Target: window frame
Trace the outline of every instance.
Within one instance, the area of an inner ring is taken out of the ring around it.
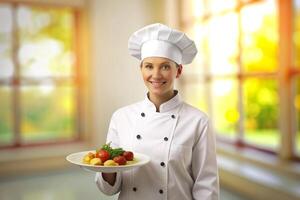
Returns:
[[[195,84],[198,80],[202,79],[205,85],[210,85],[213,78],[219,78],[223,79],[232,78],[238,82],[238,104],[237,108],[240,114],[240,116],[236,126],[238,126],[235,140],[231,140],[225,137],[217,135],[217,141],[232,145],[238,148],[248,148],[257,150],[271,154],[278,154],[278,157],[283,160],[295,160],[300,161],[300,157],[296,153],[294,149],[295,145],[294,139],[297,127],[296,120],[296,114],[292,104],[294,96],[292,88],[292,79],[296,77],[300,77],[300,66],[292,66],[292,51],[293,47],[292,38],[293,31],[292,23],[285,23],[288,22],[292,22],[293,16],[293,6],[292,0],[286,1],[277,1],[279,45],[278,60],[278,70],[273,72],[243,72],[242,69],[241,56],[239,56],[237,61],[238,71],[236,75],[221,75],[205,74],[200,78],[196,75],[185,75],[182,80],[179,80],[179,87],[185,88],[190,83]],[[250,78],[260,77],[262,76],[273,79],[278,82],[279,94],[278,93],[279,105],[278,127],[280,136],[279,148],[277,152],[265,147],[263,147],[243,141],[244,129],[244,124],[243,90],[243,84],[241,84],[245,79]],[[233,10],[238,13],[245,6],[259,2],[263,2],[265,0],[251,0],[247,1],[237,0],[237,4],[235,8],[226,10],[216,14],[205,13],[202,17],[198,17],[191,16],[187,17],[184,10],[186,5],[184,5],[185,1],[180,0],[179,6],[180,16],[179,28],[183,29],[190,27],[197,22],[203,22],[210,19],[213,16],[222,15]],[[207,99],[208,114],[211,115],[212,111],[210,88],[208,88]],[[239,22],[239,33],[238,37],[239,53],[242,48],[241,45],[241,18],[239,14],[238,18]],[[192,0],[190,0],[189,4],[192,4]]]
[[[88,52],[89,46],[88,15],[87,5],[83,0],[67,1],[63,2],[57,1],[49,1],[41,2],[37,0],[24,1],[12,0],[13,1],[5,0],[0,2],[2,4],[11,6],[13,15],[12,32],[12,60],[14,64],[14,73],[11,77],[0,79],[0,86],[9,86],[12,90],[12,106],[13,124],[12,128],[13,136],[13,145],[4,145],[0,146],[0,150],[32,147],[39,146],[48,146],[70,144],[77,144],[83,142],[88,141],[90,137],[88,133],[91,127],[89,121],[88,113],[90,112],[90,107],[87,103],[90,92],[89,89],[89,70],[88,66],[90,66]],[[42,9],[53,8],[61,9],[62,8],[67,8],[71,9],[74,15],[74,21],[75,25],[72,32],[74,40],[72,45],[72,49],[76,57],[73,70],[74,70],[74,76],[62,77],[54,77],[56,76],[37,78],[20,78],[20,66],[18,62],[17,54],[19,46],[18,41],[19,41],[17,33],[16,8],[21,5],[40,8]],[[74,97],[76,110],[75,108],[76,115],[74,124],[76,132],[73,138],[65,140],[64,138],[57,141],[43,141],[28,143],[21,143],[20,126],[20,87],[23,85],[38,85],[40,79],[43,83],[46,79],[53,80],[55,86],[58,86],[62,84],[71,82],[75,90]]]

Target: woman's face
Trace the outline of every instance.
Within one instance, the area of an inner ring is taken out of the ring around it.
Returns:
[[[174,85],[174,80],[180,76],[182,70],[182,66],[181,65],[177,66],[176,63],[169,59],[160,57],[147,57],[149,58],[145,58],[142,62],[141,69],[142,76],[145,84],[148,89],[151,96],[155,96],[164,98],[165,97],[170,97],[173,95]]]

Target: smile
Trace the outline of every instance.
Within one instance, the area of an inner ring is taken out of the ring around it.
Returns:
[[[155,87],[159,87],[166,83],[166,81],[148,81]]]

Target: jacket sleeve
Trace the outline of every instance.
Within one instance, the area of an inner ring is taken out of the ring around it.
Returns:
[[[193,148],[192,169],[193,177],[195,181],[192,191],[193,195],[193,199],[198,200],[219,200],[219,183],[218,170],[216,156],[215,138],[214,134],[211,130],[211,127],[208,119],[203,124],[198,127],[198,131],[201,133]]]
[[[96,173],[95,180],[96,184],[100,191],[107,195],[113,195],[119,192],[121,187],[122,177],[121,179],[121,174],[122,173],[118,172],[116,177],[116,181],[114,185],[112,186],[102,178],[102,173]],[[114,147],[119,147],[119,141],[117,129],[116,121],[116,115],[114,114],[111,119],[107,136],[106,143],[111,142],[111,146]]]

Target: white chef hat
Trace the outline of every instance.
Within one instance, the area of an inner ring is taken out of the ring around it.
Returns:
[[[188,64],[192,62],[197,53],[197,49],[194,42],[190,39],[182,32],[171,28],[165,25],[159,23],[155,23],[144,27],[140,29],[133,33],[129,39],[128,44],[129,53],[133,56],[140,60],[142,60],[147,57],[164,57],[172,60],[178,64]]]

